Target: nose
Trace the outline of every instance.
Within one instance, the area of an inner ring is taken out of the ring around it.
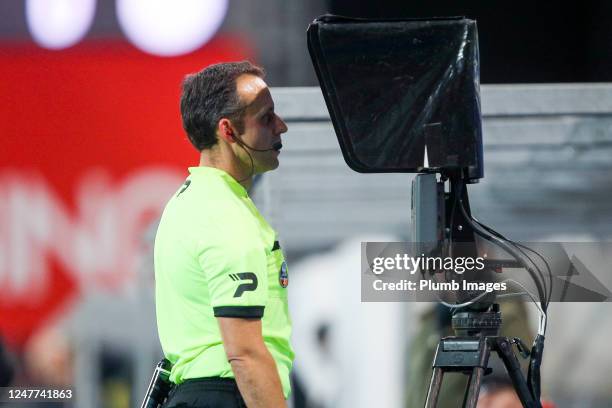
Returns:
[[[287,124],[284,121],[279,115],[276,115],[277,121],[277,129],[280,134],[287,132],[288,128]]]

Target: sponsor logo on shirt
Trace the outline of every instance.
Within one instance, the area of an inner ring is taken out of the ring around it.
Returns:
[[[237,287],[233,297],[241,297],[244,292],[249,291],[255,291],[258,285],[258,281],[257,277],[254,273],[250,272],[242,272],[244,273],[230,274],[229,277],[235,281],[239,281],[246,280],[251,282],[241,284]]]

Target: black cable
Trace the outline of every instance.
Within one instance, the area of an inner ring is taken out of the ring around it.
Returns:
[[[538,276],[543,287],[544,298],[542,298],[540,302],[545,313],[547,310],[549,300],[548,297],[548,286],[544,274],[540,268],[529,255],[526,254],[514,241],[508,240],[508,242],[518,250],[524,257],[528,259]]]
[[[515,248],[509,243],[504,242],[500,243],[490,239],[492,237],[477,230],[476,233],[480,235],[491,242],[492,242],[503,248],[506,252],[510,253],[527,271],[530,275],[536,286],[539,298],[539,302],[542,309],[546,314],[546,288],[542,280],[543,276],[541,272],[538,268],[533,268],[513,250],[517,250],[533,264],[533,260],[521,250]]]
[[[546,306],[548,308],[552,295],[554,280],[553,274],[549,264],[543,256],[539,253],[531,248],[528,247],[519,243],[514,243],[517,245],[523,248],[532,252],[540,258],[545,265],[547,269],[549,277],[549,284],[550,282]]]
[[[535,252],[529,248],[504,237],[499,234],[498,237],[506,241],[516,248],[525,258],[527,258],[537,273],[540,280],[543,286],[545,296],[544,298],[540,298],[540,302],[543,308],[544,312],[546,312],[550,299],[550,293],[552,288],[552,284],[547,286],[544,275],[539,266],[534,261],[531,257],[524,252],[522,248]],[[490,232],[488,227],[484,226],[480,223],[476,221],[478,224]],[[550,275],[550,267],[549,269],[549,277]]]
[[[519,262],[520,262],[531,276],[535,284],[537,289],[541,307],[544,309],[545,305],[544,301],[545,299],[545,294],[542,286],[542,282],[538,279],[540,278],[532,269],[516,252],[516,248],[506,243],[507,241],[485,232],[485,229],[471,219],[463,205],[463,201],[459,200],[461,210],[466,220],[470,223],[477,234],[490,241],[495,243],[509,253]]]
[[[494,242],[491,238],[495,237],[502,243],[506,242],[519,251],[529,260],[538,272],[539,277],[535,277],[535,272],[528,267],[527,263],[512,251],[509,251],[497,241],[497,245],[503,248],[522,264],[531,276],[535,283],[540,297],[540,304],[546,319],[548,305],[552,296],[553,280],[553,276],[550,266],[544,257],[536,251],[524,245],[515,242],[506,238],[501,234],[489,227],[481,223],[473,217],[468,215],[463,205],[463,201],[460,201],[462,211],[464,216],[472,225],[476,233],[482,236],[489,241]],[[543,357],[544,345],[544,335],[538,334],[535,339],[531,350],[531,354],[527,380],[528,388],[531,394],[536,401],[540,401],[541,392],[540,383],[541,385],[540,369]],[[532,252],[540,258],[546,266],[549,277],[548,297],[544,301],[541,285],[542,283],[546,289],[546,284],[542,273],[539,267],[530,256],[525,253],[521,248]],[[492,234],[488,236],[480,231],[478,227]],[[542,329],[544,333],[546,329],[545,323]],[[537,279],[542,278],[542,282]]]
[[[499,238],[508,242],[512,245],[526,257],[532,264],[537,271],[539,276],[542,280],[545,291],[547,288],[546,307],[545,311],[549,304],[552,293],[552,289],[553,281],[552,272],[548,263],[541,254],[526,246],[518,243],[514,241],[507,238],[498,232],[482,223],[473,217],[471,219],[490,233]],[[546,265],[549,277],[549,281],[550,285],[548,287],[545,282],[544,275],[541,270],[539,266],[535,263],[531,257],[524,252],[521,248],[525,249],[532,252],[538,256],[544,263]]]
[[[539,253],[531,248],[507,238],[492,228],[482,223],[478,220],[472,216],[472,220],[476,222],[490,233],[515,245],[529,251],[538,256],[545,265],[547,269],[549,281],[548,294],[546,301],[546,308],[548,308],[550,301],[552,297],[553,284],[554,280],[553,276],[552,271],[549,264],[543,256]],[[531,258],[526,255],[538,270],[539,270],[538,264],[535,264]]]
[[[528,388],[536,401],[540,401],[541,391],[541,373],[540,369],[543,358],[544,344],[545,338],[543,334],[538,334],[535,338],[530,354],[530,361],[527,378]],[[550,266],[544,257],[536,251],[526,246],[508,239],[493,229],[481,223],[473,217],[470,218],[491,233],[502,239],[510,242],[514,245],[525,249],[532,252],[539,257],[546,266],[548,272],[550,285],[545,309],[544,307],[542,311],[546,314],[549,303],[552,297],[552,293],[554,278]],[[546,324],[545,323],[542,328],[544,334],[546,330]],[[528,257],[533,264],[539,269],[537,265]]]
[[[544,287],[544,291],[546,292],[547,296],[545,299],[545,305],[544,310],[545,312],[549,304],[552,291],[552,273],[548,264],[544,258],[538,253],[530,248],[509,239],[504,236],[493,229],[487,226],[480,222],[472,216],[471,219],[490,233],[499,238],[508,242],[512,245],[528,259],[531,263],[537,272],[541,280]],[[531,257],[524,252],[521,248],[526,249],[536,254],[543,260],[547,267],[549,275],[549,280],[550,286],[546,285],[544,275],[539,266],[535,263]]]
[[[237,181],[240,183],[241,183],[253,177],[254,173],[254,162],[252,157],[248,150],[241,144],[243,143],[238,143],[241,148],[246,152],[250,160],[250,168],[251,166],[250,174],[246,177],[243,179]]]
[[[253,177],[254,173],[254,162],[252,156],[248,150],[251,150],[257,152],[265,152],[275,150],[280,150],[282,147],[282,143],[280,142],[275,143],[271,148],[265,149],[257,149],[250,146],[240,139],[239,137],[235,136],[234,139],[242,149],[246,152],[249,157],[251,166],[250,174],[245,178],[237,181],[240,183],[247,180],[252,177]]]
[[[546,310],[550,299],[545,296],[552,292],[552,278],[550,279],[551,285],[550,289],[547,287],[544,275],[539,267],[522,249],[518,248],[516,243],[502,236],[502,235],[477,221],[472,216],[467,214],[462,199],[460,199],[461,209],[466,219],[476,223],[489,232],[501,240],[506,241],[530,261],[535,270],[535,271],[528,267],[526,263],[515,254],[512,254],[525,268],[529,272],[537,287],[541,305],[545,312]],[[461,180],[457,182],[457,190],[456,198],[460,197],[463,192],[464,184]],[[451,214],[451,220],[452,220],[454,213],[454,209]],[[451,231],[454,229],[451,221]],[[537,270],[538,278],[534,276]],[[552,275],[549,267],[549,275],[552,276]],[[544,287],[542,290],[542,284]]]

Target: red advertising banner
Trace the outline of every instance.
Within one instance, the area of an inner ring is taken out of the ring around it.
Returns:
[[[198,156],[189,143],[181,127],[179,107],[180,83],[185,74],[197,71],[212,63],[253,57],[248,44],[237,38],[218,37],[199,50],[186,56],[168,58],[150,56],[121,41],[88,41],[62,51],[45,50],[28,43],[0,43],[0,272],[0,335],[11,345],[18,348],[39,327],[52,317],[67,310],[76,298],[96,290],[119,291],[136,284],[135,278],[146,248],[143,237],[147,229],[152,227],[169,195],[178,188],[187,173],[186,167],[197,164]]]

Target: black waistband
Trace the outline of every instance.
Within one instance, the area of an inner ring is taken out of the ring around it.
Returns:
[[[196,387],[202,390],[221,390],[234,391],[238,392],[238,387],[235,379],[231,378],[211,377],[205,378],[199,378],[187,379],[182,383],[176,386],[182,388],[189,388]]]
[[[230,378],[209,377],[203,378],[187,379],[182,383],[173,387],[170,392],[164,407],[200,406],[196,402],[207,401],[206,406],[230,408],[247,408],[234,379]]]

